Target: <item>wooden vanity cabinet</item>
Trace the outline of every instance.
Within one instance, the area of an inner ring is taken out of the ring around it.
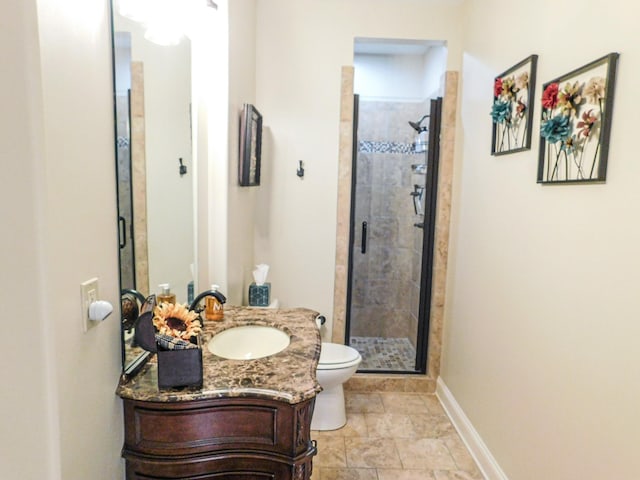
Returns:
[[[156,402],[124,399],[125,441],[122,454],[126,461],[126,473],[129,480],[181,479],[188,480],[226,479],[237,480],[302,480],[311,478],[312,458],[316,452],[315,444],[310,440],[310,426],[315,397],[293,405],[268,399],[250,398],[216,398],[207,400],[168,402]]]

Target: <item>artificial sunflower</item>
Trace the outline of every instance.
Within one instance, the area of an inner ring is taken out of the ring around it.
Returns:
[[[168,335],[185,340],[187,340],[199,334],[202,330],[198,312],[190,311],[185,305],[166,303],[161,303],[154,308],[154,314],[153,323],[159,334]]]

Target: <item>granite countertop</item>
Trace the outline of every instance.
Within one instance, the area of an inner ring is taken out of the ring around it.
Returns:
[[[225,306],[223,321],[205,321],[201,338],[203,361],[203,386],[199,388],[190,387],[160,390],[157,383],[157,365],[154,356],[137,375],[130,379],[120,381],[116,393],[123,398],[145,401],[170,402],[188,401],[228,397],[254,397],[271,399],[294,404],[314,397],[321,389],[316,379],[316,369],[320,355],[321,341],[315,320],[319,313],[305,308],[277,309]],[[291,335],[290,345],[275,355],[253,360],[235,360],[220,358],[208,351],[207,344],[215,334],[232,327],[252,324],[278,327]]]

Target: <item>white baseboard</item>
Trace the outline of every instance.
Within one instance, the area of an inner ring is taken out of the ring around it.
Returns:
[[[508,478],[501,468],[464,412],[442,379],[438,376],[436,387],[436,394],[439,400],[457,431],[476,462],[483,475],[486,480],[508,480]]]

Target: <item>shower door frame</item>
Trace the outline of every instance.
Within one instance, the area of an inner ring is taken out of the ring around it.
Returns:
[[[433,284],[433,273],[435,242],[435,225],[436,227],[438,175],[440,152],[440,139],[442,104],[442,96],[430,101],[429,133],[427,157],[427,177],[425,183],[425,191],[427,195],[425,203],[425,218],[422,251],[422,258],[418,320],[416,362],[415,369],[424,374],[427,370],[429,331],[431,312],[431,304]]]
[[[350,345],[350,330],[352,290],[353,270],[353,247],[355,236],[355,196],[357,177],[358,130],[359,116],[359,94],[353,94],[352,152],[351,189],[350,199],[349,228],[349,241],[348,246],[347,269],[346,305],[345,314],[345,345]]]
[[[424,206],[424,226],[421,265],[420,293],[418,313],[418,327],[416,337],[416,351],[415,366],[413,371],[408,370],[358,369],[358,373],[399,374],[418,374],[423,375],[427,373],[427,367],[429,335],[435,242],[435,229],[437,206],[438,166],[439,162],[442,97],[430,100],[429,135],[427,157],[427,175],[425,181],[425,190],[427,194]],[[345,344],[350,345],[351,309],[353,270],[353,259],[355,231],[355,203],[357,174],[358,135],[359,113],[359,94],[353,94],[352,158],[349,241],[348,246],[346,300],[345,319]]]

